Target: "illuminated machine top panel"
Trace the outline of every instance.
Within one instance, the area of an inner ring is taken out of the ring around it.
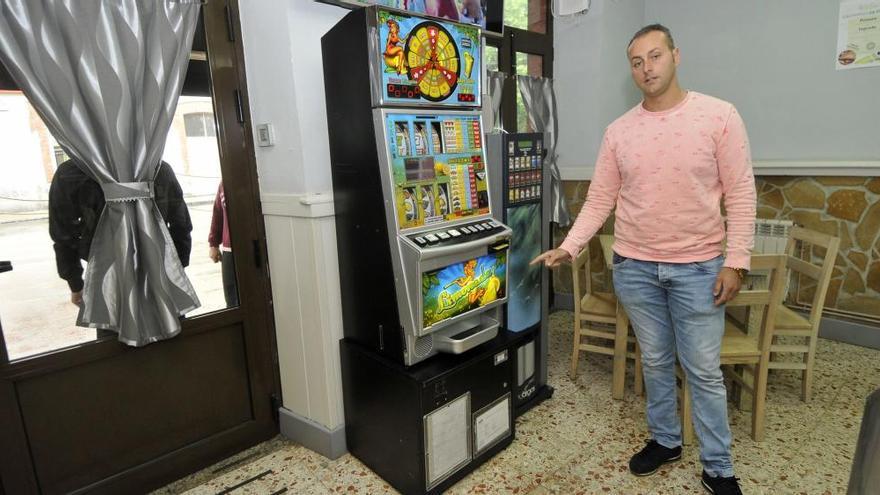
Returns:
[[[487,174],[482,151],[482,133],[478,114],[447,114],[430,115],[399,113],[387,113],[385,121],[391,175],[398,228],[402,230],[488,214],[490,210],[487,186]]]
[[[474,26],[423,18],[377,9],[379,41],[377,45],[377,64],[380,75],[380,94],[383,104],[400,104],[410,106],[434,105],[476,107],[480,106],[481,54],[480,29]]]

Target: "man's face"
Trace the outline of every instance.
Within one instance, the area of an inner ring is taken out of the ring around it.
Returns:
[[[628,50],[631,72],[633,80],[645,96],[657,96],[663,94],[670,86],[675,76],[675,72],[680,60],[678,48],[670,49],[667,43],[666,35],[659,31],[652,31],[634,40]]]

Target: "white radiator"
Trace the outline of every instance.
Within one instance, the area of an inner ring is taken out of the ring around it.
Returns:
[[[792,221],[788,220],[756,219],[755,226],[755,231],[754,254],[780,254],[784,253],[790,231],[793,225]]]
[[[753,254],[784,254],[790,232],[794,222],[788,220],[756,219],[755,226],[755,234]],[[754,271],[748,275],[744,285],[752,289],[767,289],[769,286],[768,273],[764,271]],[[760,327],[762,312],[753,310],[749,315],[749,328],[756,329]],[[791,281],[787,275],[785,292],[788,293]]]

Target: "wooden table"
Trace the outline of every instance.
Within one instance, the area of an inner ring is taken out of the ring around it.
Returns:
[[[628,317],[625,312],[622,305],[618,302],[616,310],[615,343],[614,347],[612,381],[612,397],[615,399],[622,399],[624,394],[627,342],[629,322]],[[614,235],[599,235],[599,238],[606,265],[609,269],[613,269],[613,252],[612,247],[614,243]],[[636,383],[641,382],[637,378]]]

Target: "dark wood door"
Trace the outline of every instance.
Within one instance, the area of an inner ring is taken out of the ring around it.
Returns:
[[[140,348],[127,347],[110,338],[10,361],[0,332],[0,493],[135,493],[153,489],[277,434],[277,395],[280,390],[265,247],[263,225],[247,105],[237,1],[210,0],[203,8],[206,72],[210,80],[222,175],[227,197],[240,305],[184,320],[180,336]],[[196,56],[190,66],[197,71]]]

